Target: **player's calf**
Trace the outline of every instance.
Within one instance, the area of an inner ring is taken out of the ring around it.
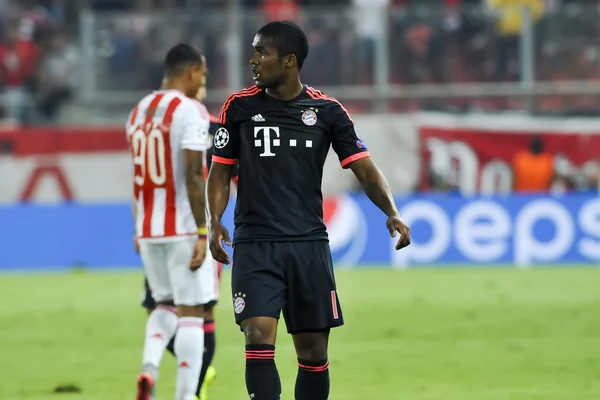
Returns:
[[[207,391],[206,386],[203,387],[208,369],[211,365],[215,352],[216,344],[215,331],[216,327],[214,319],[214,306],[216,301],[211,302],[211,303],[204,305],[204,348],[201,372],[200,372],[198,388],[196,392],[196,397],[202,398],[201,394],[201,390]]]
[[[150,314],[147,320],[146,327],[146,335],[143,355],[142,372],[150,374],[155,380],[158,375],[158,368],[163,355],[168,343],[176,331],[178,322],[177,312],[175,308],[167,303],[159,304]]]
[[[178,369],[176,387],[176,400],[183,400],[192,399],[196,392],[198,387],[198,379],[202,366],[202,359],[204,347],[204,308],[200,305],[191,306],[183,305],[178,305],[178,312],[179,316],[177,333],[175,337],[174,348],[177,359]]]
[[[246,384],[248,393],[251,399],[260,400],[279,400],[281,395],[281,384],[278,372],[275,363],[275,342],[277,330],[277,319],[268,317],[254,317],[241,322],[241,326],[245,334],[246,340]]]
[[[329,395],[330,388],[329,369],[329,364],[327,355],[329,330],[319,332],[309,332],[293,334],[293,339],[298,359],[298,372],[295,389],[295,400],[327,400]]]

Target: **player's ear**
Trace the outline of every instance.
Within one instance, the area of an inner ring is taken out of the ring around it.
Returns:
[[[289,68],[294,67],[296,64],[297,66],[297,59],[295,54],[290,54],[285,57],[285,66]]]
[[[187,75],[188,79],[193,80],[194,78],[194,74],[198,68],[199,67],[195,64],[191,64],[188,68],[187,71]]]

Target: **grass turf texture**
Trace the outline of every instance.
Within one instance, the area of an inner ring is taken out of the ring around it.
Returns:
[[[576,400],[600,399],[600,269],[474,269],[397,270],[387,269],[338,270],[339,293],[347,326],[333,330],[330,351],[332,383],[331,400],[369,399],[518,400],[553,399]],[[3,300],[0,306],[0,399],[51,400],[63,398],[71,400],[131,400],[134,396],[136,376],[140,366],[145,314],[139,305],[142,283],[141,272],[113,273],[83,273],[74,274],[36,275],[5,275],[0,277],[0,290]],[[229,274],[224,275],[222,302],[218,306],[216,367],[219,375],[211,391],[211,399],[245,399],[243,337],[234,324],[229,289]],[[291,341],[281,326],[276,355],[284,389],[283,399],[292,399],[296,367]],[[165,354],[158,385],[159,399],[173,399],[175,363],[171,354]],[[81,388],[81,393],[55,394],[54,387],[73,384]]]

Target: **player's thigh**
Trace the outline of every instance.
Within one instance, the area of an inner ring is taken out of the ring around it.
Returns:
[[[285,302],[287,284],[284,273],[285,252],[282,248],[282,243],[273,242],[236,243],[233,256],[232,277],[232,285],[233,303],[236,323],[240,324],[245,320],[257,317],[269,317],[278,319]]]
[[[171,301],[173,298],[173,293],[171,289],[171,285],[168,268],[168,261],[166,244],[162,243],[154,243],[146,241],[140,241],[140,254],[144,267],[145,274],[148,282],[149,289],[152,293],[152,297],[156,302]]]
[[[286,305],[283,312],[287,327],[289,333],[310,332],[318,332],[343,325],[343,319],[341,307],[338,298],[330,249],[328,241],[310,241],[306,242],[289,242],[289,261],[286,272],[288,288]]]
[[[198,279],[200,290],[200,295],[201,305],[215,304],[219,297],[219,264],[210,256],[210,252],[207,247],[206,257],[200,269],[197,270]]]
[[[199,269],[194,271],[190,270],[190,264],[195,248],[196,238],[192,236],[167,244],[167,267],[173,293],[173,300],[176,306],[195,306],[203,304],[202,289],[200,282],[200,276]]]

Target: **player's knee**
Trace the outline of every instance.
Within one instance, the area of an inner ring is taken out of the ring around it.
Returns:
[[[207,310],[205,306],[204,312],[205,316],[203,317],[207,320],[211,320],[211,321],[215,320],[214,311],[214,307],[212,307],[208,309]]]
[[[298,358],[305,360],[315,360],[315,361],[327,359],[329,331],[324,331],[322,332],[307,332],[294,334],[293,337],[294,344]]]
[[[241,326],[245,334],[246,340],[246,344],[269,344],[273,345],[275,342],[277,330],[277,321],[275,318],[263,317],[257,317],[242,321]]]
[[[203,305],[204,310],[207,318],[212,319],[213,319],[214,315],[214,309],[217,302],[215,301],[210,301],[210,302]]]
[[[184,305],[178,305],[177,307],[178,315],[181,317],[190,317],[205,318],[206,314],[205,310],[203,305],[196,305],[192,306]]]

